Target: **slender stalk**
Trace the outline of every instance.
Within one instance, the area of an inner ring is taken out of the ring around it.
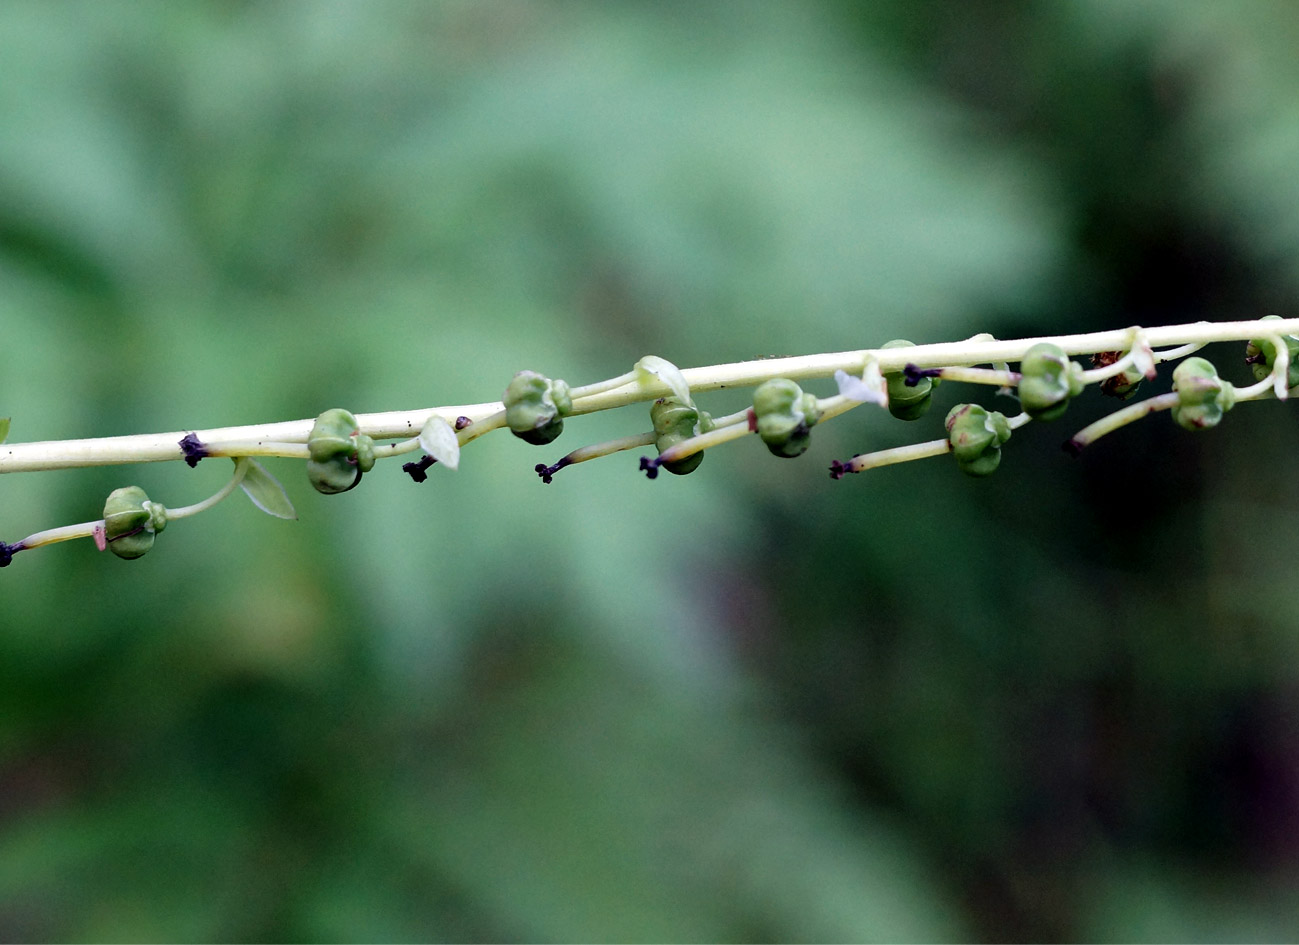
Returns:
[[[1249,387],[1236,387],[1236,399],[1238,403],[1267,397],[1274,396],[1277,388],[1276,377],[1273,373]]]
[[[747,423],[750,409],[747,407],[734,413],[712,418],[714,428],[728,427],[737,423],[743,422]]]
[[[887,349],[868,349],[739,362],[684,369],[681,373],[693,393],[754,385],[779,376],[797,380],[831,377],[838,370],[860,374],[869,358],[885,373],[901,371],[909,362],[921,369],[1019,361],[1033,345],[1049,341],[1071,355],[1130,349],[1139,330],[1128,329],[1001,341],[979,336],[967,341]],[[184,459],[178,442],[190,432],[211,452],[232,453],[248,443],[305,444],[314,420],[308,419],[254,425],[103,438],[0,444],[0,473]],[[470,419],[462,443],[504,425],[502,403],[495,402],[356,415],[361,432],[376,439],[409,439],[433,414]],[[1299,333],[1299,318],[1263,321],[1204,322],[1140,329],[1138,334],[1148,346],[1189,346]],[[572,414],[584,414],[652,400],[671,392],[666,383],[643,380],[633,372],[577,389]]]
[[[822,413],[817,423],[829,420],[857,407],[861,406],[863,402],[843,395],[836,396],[818,401],[818,407]],[[747,410],[740,415],[747,421]]]
[[[101,529],[104,525],[103,519],[95,521],[82,523],[44,530],[33,534],[23,539],[11,547],[11,551],[26,550],[60,542],[80,538],[92,537],[97,529]]]
[[[1136,356],[1133,352],[1129,353],[1108,365],[1083,371],[1082,378],[1085,384],[1097,383],[1120,374],[1135,366]]]
[[[1010,388],[1016,386],[1020,380],[1020,373],[1011,371],[994,370],[972,367],[946,367],[939,369],[938,378],[945,380]]]
[[[244,478],[248,468],[248,460],[236,461],[234,473],[228,482],[217,492],[208,498],[192,505],[167,510],[167,518],[168,522],[189,517],[200,513],[214,506],[229,496]]]
[[[1153,352],[1153,357],[1156,362],[1162,362],[1173,360],[1181,359],[1202,349],[1207,342],[1196,342],[1182,345],[1176,348]]]
[[[664,451],[658,458],[658,465],[675,462],[715,446],[743,437],[756,431],[750,427],[750,423],[746,420],[725,426],[720,426],[708,432],[687,439]]]
[[[1100,419],[1086,427],[1065,443],[1066,451],[1076,455],[1101,437],[1152,413],[1170,409],[1179,403],[1179,394],[1174,391],[1127,406]]]
[[[888,449],[859,454],[846,462],[835,461],[831,466],[832,476],[837,479],[848,473],[857,473],[885,466],[942,455],[951,451],[951,443],[947,437]],[[1007,425],[1013,430],[1018,429],[1033,419],[1026,413],[1021,413],[1007,419]]]
[[[306,443],[293,443],[262,440],[224,440],[218,445],[205,445],[204,450],[207,457],[221,457],[234,458],[242,456],[254,456],[305,459],[310,458]]]
[[[27,550],[60,542],[81,538],[94,537],[97,530],[102,530],[105,524],[104,519],[49,529],[32,534],[10,547],[10,551]],[[233,475],[220,490],[206,499],[191,505],[167,510],[167,522],[189,517],[207,510],[226,498],[235,490],[246,474],[248,466],[246,461],[237,461]]]
[[[631,435],[613,440],[581,447],[564,456],[554,464],[549,466],[543,463],[538,464],[533,468],[547,485],[556,473],[565,467],[626,450],[653,445],[657,438],[653,430],[644,433]]]
[[[418,436],[395,442],[375,445],[374,452],[376,459],[387,458],[410,453],[420,449]]]
[[[637,381],[637,373],[633,371],[608,380],[570,389],[570,397],[575,401],[619,387]]]
[[[942,455],[951,451],[951,444],[948,437],[929,441],[901,446],[858,455],[846,462],[836,464],[834,468],[839,475],[846,473],[858,473],[885,466]]]
[[[478,419],[464,415],[471,421],[469,425],[459,428],[458,439],[462,446],[482,435],[504,427],[506,423],[506,414],[502,405],[497,404],[495,410]]]

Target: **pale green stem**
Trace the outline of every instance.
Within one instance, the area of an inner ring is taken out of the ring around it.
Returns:
[[[1206,342],[1198,342],[1185,344],[1175,348],[1161,351],[1154,351],[1153,354],[1155,362],[1163,362],[1181,359],[1198,351],[1205,347]]]
[[[842,395],[837,395],[826,399],[818,399],[817,404],[821,414],[818,423],[822,423],[862,405],[864,402]],[[747,410],[743,415],[747,423]]]
[[[908,362],[921,368],[962,366],[1019,361],[1033,345],[1050,342],[1070,356],[1127,349],[1134,336],[1134,328],[1004,341],[985,339],[887,349],[866,349],[741,362],[683,369],[682,375],[693,393],[737,387],[750,387],[779,376],[795,380],[832,377],[835,371],[860,372],[867,359],[874,359],[883,373],[900,372]],[[251,440],[286,444],[305,443],[315,420],[310,419],[237,427],[92,439],[0,444],[0,473],[183,459],[178,443],[190,431],[209,449],[224,450],[227,444]],[[1254,320],[1213,323],[1206,322],[1141,329],[1141,335],[1149,346],[1186,346],[1299,333],[1299,318],[1266,321]],[[434,414],[474,420],[469,439],[487,430],[474,431],[475,425],[502,412],[503,404],[497,402],[356,415],[361,432],[376,439],[407,439]],[[573,414],[584,414],[651,400],[672,393],[662,381],[644,381],[632,373],[576,389],[582,394],[574,404]],[[492,420],[491,430],[503,424],[503,420]]]
[[[13,546],[14,550],[27,550],[59,542],[80,538],[92,537],[97,528],[103,528],[105,522],[101,519],[96,521],[77,524],[50,529],[35,533],[22,540]]]
[[[200,513],[214,506],[229,496],[238,486],[246,474],[249,460],[244,459],[236,460],[234,473],[230,479],[217,493],[202,501],[188,506],[167,510],[167,518],[168,522],[189,517]]]
[[[1288,397],[1287,383],[1289,374],[1290,356],[1288,346],[1280,336],[1272,335],[1267,338],[1274,344],[1275,358],[1271,373],[1266,380],[1271,380],[1274,394],[1277,399],[1285,401]]]
[[[752,408],[718,419],[713,430],[682,441],[659,455],[660,464],[676,461],[713,447],[742,437],[754,431]],[[841,395],[816,401],[821,414],[817,423],[822,423],[861,405],[861,401]]]
[[[378,444],[374,445],[374,455],[376,459],[389,458],[410,453],[420,449],[419,437],[415,437],[392,443]]]
[[[958,382],[980,384],[1009,388],[1017,386],[1021,378],[1021,373],[1007,370],[992,370],[974,367],[943,367],[939,376],[943,380],[948,380]]]
[[[14,546],[15,550],[27,550],[59,542],[80,538],[93,537],[96,530],[105,527],[104,519],[82,523],[50,529],[35,533],[23,539]],[[230,495],[244,478],[247,470],[247,462],[236,461],[234,473],[224,486],[216,493],[203,501],[188,506],[166,510],[168,523],[195,515],[212,507]]]
[[[472,422],[457,431],[457,438],[461,446],[481,436],[505,425],[505,411],[501,410],[476,422]],[[421,449],[418,436],[392,443],[378,444],[373,448],[376,459],[389,458],[414,452]],[[454,423],[449,419],[447,423]]]
[[[644,433],[631,435],[624,437],[578,448],[563,457],[552,466],[547,466],[543,463],[536,466],[536,471],[547,481],[560,470],[568,466],[631,449],[654,445],[657,437],[653,430]]]
[[[1126,355],[1109,365],[1084,371],[1082,377],[1085,384],[1096,383],[1118,375],[1136,366],[1138,355],[1131,349]],[[1203,343],[1192,343],[1161,351],[1150,350],[1151,361],[1155,364],[1181,359],[1203,348]],[[1147,379],[1154,379],[1153,372],[1146,374]]]
[[[218,447],[204,443],[203,448],[206,457],[215,457],[236,458],[241,456],[307,459],[310,455],[307,446],[303,444],[257,440],[232,440],[221,442]]]
[[[633,371],[607,380],[570,389],[570,397],[574,401],[620,387],[629,383],[636,382],[638,378],[637,372]]]
[[[1076,454],[1103,436],[1152,413],[1170,409],[1179,403],[1179,394],[1174,391],[1127,406],[1108,415],[1089,425],[1080,431],[1066,443],[1066,449]]]
[[[1272,371],[1274,382],[1274,392],[1277,400],[1286,400],[1288,396],[1288,381],[1290,362],[1290,355],[1288,346],[1283,339],[1275,335],[1273,339],[1276,356]]]
[[[1100,382],[1124,372],[1133,366],[1136,356],[1130,352],[1109,365],[1082,371],[1082,377],[1083,383],[1088,385]]]
[[[913,444],[857,455],[842,465],[843,472],[857,473],[876,468],[945,454],[951,450],[950,440],[945,438]]]
[[[1270,375],[1264,379],[1246,387],[1235,387],[1237,403],[1275,396],[1276,385],[1274,376]]]
[[[719,417],[712,418],[712,422],[715,428],[727,426],[742,422],[748,423],[749,414],[752,409],[751,407],[747,407],[737,412]]]
[[[951,450],[950,439],[944,438],[856,455],[848,462],[840,464],[841,471],[847,473],[859,473],[870,469],[947,454]],[[1007,419],[1007,424],[1012,430],[1017,429],[1030,422],[1032,418],[1026,413],[1021,413]]]
[[[664,451],[658,457],[660,465],[677,461],[718,445],[740,438],[753,432],[749,427],[746,410],[745,421],[718,427],[708,432],[687,439]]]
[[[1255,400],[1271,395],[1281,400],[1288,399],[1287,381],[1290,361],[1288,348],[1280,337],[1269,335],[1265,339],[1273,344],[1276,355],[1272,368],[1268,375],[1254,384],[1244,387],[1235,387],[1237,402]]]
[[[475,421],[457,432],[457,437],[462,446],[480,436],[506,426],[506,413],[503,407]]]
[[[631,435],[602,443],[590,445],[576,449],[564,457],[565,465],[569,465],[586,461],[630,449],[653,445],[656,440],[656,435],[653,430],[644,433]]]

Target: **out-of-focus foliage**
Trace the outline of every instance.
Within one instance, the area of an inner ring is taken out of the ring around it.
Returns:
[[[81,542],[22,555],[0,580],[0,931],[25,939],[606,939],[1287,938],[1299,922],[1298,597],[1290,579],[1299,509],[1293,407],[1249,404],[1198,438],[1152,418],[1068,462],[1057,444],[1105,407],[1086,395],[1060,420],[1016,433],[994,478],[976,483],[940,460],[831,482],[829,459],[937,434],[960,385],[943,384],[929,417],[908,426],[866,409],[818,428],[800,461],[773,460],[755,437],[718,451],[693,475],[647,481],[625,455],[568,470],[543,487],[530,468],[578,444],[649,428],[647,412],[569,419],[563,440],[540,449],[494,434],[419,487],[385,463],[345,496],[318,497],[296,463],[275,463],[302,520],[276,523],[237,500],[172,526],[148,558],[122,563]],[[14,441],[163,430],[494,399],[521,368],[585,384],[656,353],[681,365],[995,332],[1003,336],[1297,311],[1299,14],[1281,0],[780,3],[13,1],[0,6],[0,406]],[[17,475],[0,479],[0,539],[97,516],[109,491],[132,482],[171,506],[201,499],[226,472],[204,464]],[[724,392],[699,401],[715,414],[738,407]],[[1225,376],[1248,377],[1229,351]]]

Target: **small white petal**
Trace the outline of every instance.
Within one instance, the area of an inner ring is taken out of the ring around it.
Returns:
[[[435,414],[426,422],[418,437],[420,447],[440,464],[452,470],[457,470],[460,456],[460,445],[455,430],[449,422],[439,415]]]
[[[1156,367],[1151,346],[1142,336],[1131,350],[1133,367],[1148,379],[1153,380],[1157,375]]]
[[[888,401],[883,379],[877,364],[873,363],[867,367],[864,378],[858,378],[838,369],[834,376],[840,395],[862,403],[874,403],[885,407]],[[874,371],[869,370],[874,366]]]
[[[647,355],[639,360],[635,366],[641,382],[645,383],[646,375],[656,378],[670,388],[675,396],[685,404],[692,404],[689,387],[683,375],[677,366],[663,358],[651,355]]]

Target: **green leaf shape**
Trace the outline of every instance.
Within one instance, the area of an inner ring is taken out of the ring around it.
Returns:
[[[7,418],[0,418],[0,443],[4,443],[7,438],[10,428],[11,419],[6,417]]]
[[[297,520],[297,514],[281,483],[259,463],[250,457],[240,457],[236,461],[236,467],[243,466],[244,474],[239,485],[255,506],[264,512],[275,517],[287,520]]]
[[[683,404],[692,405],[690,388],[679,368],[671,362],[658,356],[648,355],[639,360],[635,365],[638,381],[643,384],[648,383],[650,377],[656,378],[669,387],[673,394]]]
[[[418,440],[421,448],[442,465],[452,470],[458,469],[460,455],[460,445],[457,434],[451,424],[444,417],[434,414],[424,425],[419,435]]]

